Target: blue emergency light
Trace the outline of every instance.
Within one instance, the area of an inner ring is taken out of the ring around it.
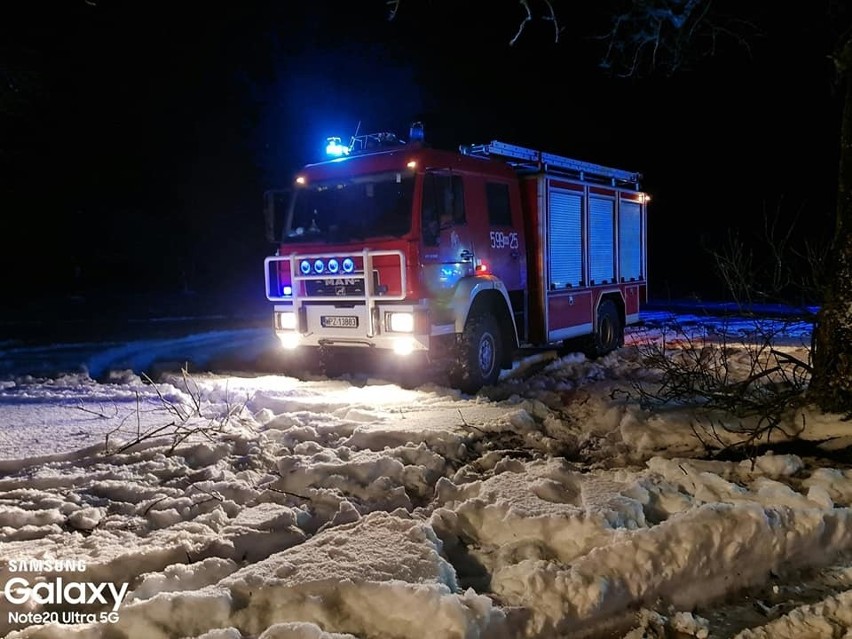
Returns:
[[[349,147],[341,143],[341,137],[329,137],[327,139],[326,154],[335,157],[340,157],[349,154]]]

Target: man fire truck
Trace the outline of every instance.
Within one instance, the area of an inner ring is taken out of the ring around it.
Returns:
[[[522,347],[545,347],[584,337],[589,356],[601,356],[623,345],[624,326],[637,322],[647,288],[647,200],[640,187],[641,175],[498,141],[459,148],[459,152],[434,149],[423,143],[422,127],[414,124],[406,144],[387,132],[354,137],[348,146],[330,138],[328,151],[340,157],[303,167],[285,207],[275,207],[276,193],[267,193],[267,230],[278,246],[276,255],[265,259],[266,295],[274,304],[274,328],[284,348],[337,351],[364,348],[387,352],[389,357],[419,355],[446,369],[451,384],[469,394],[496,382],[501,370],[511,368],[515,352]]]

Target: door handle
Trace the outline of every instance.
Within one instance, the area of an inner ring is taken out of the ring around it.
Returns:
[[[462,261],[472,261],[473,259],[473,252],[467,249],[465,249],[460,252],[459,256]]]

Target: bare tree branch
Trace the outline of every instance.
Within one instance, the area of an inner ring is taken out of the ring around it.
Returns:
[[[546,7],[546,12],[543,12],[539,19],[546,22],[552,22],[554,29],[554,42],[558,43],[560,34],[562,30],[559,26],[555,9],[551,0],[541,0]],[[508,45],[512,46],[516,43],[524,31],[528,23],[532,22],[536,17],[529,3],[529,0],[519,0],[526,14],[522,19],[515,35],[510,41]]]
[[[542,19],[546,21],[552,21],[554,26],[554,42],[558,43],[561,30],[559,27],[555,11],[553,6],[550,0],[543,0],[548,8],[549,12],[549,16],[544,16]]]
[[[746,21],[711,13],[711,0],[631,0],[629,9],[613,16],[610,31],[598,37],[608,44],[601,66],[623,77],[636,76],[646,72],[660,71],[669,74],[679,69],[690,61],[715,54],[717,49],[717,42],[723,37],[732,40],[750,52],[749,40],[756,32],[755,26]]]
[[[388,5],[389,16],[388,17],[389,20],[394,20],[398,13],[401,1],[402,0],[387,0],[386,4]]]
[[[510,46],[514,45],[517,41],[523,32],[527,23],[531,22],[533,18],[532,12],[528,2],[528,0],[520,0],[520,3],[526,12],[526,16],[522,20],[520,24],[517,32],[513,38],[509,42]]]
[[[554,34],[554,42],[558,43],[562,29],[559,25],[556,10],[553,4],[552,0],[538,0],[546,7],[539,12],[533,10],[529,0],[518,0],[523,10],[524,15],[521,19],[517,30],[514,36],[510,39],[509,44],[511,46],[515,45],[525,31],[527,25],[537,19],[545,22],[549,22],[553,24]],[[402,0],[386,0],[386,4],[388,8],[388,20],[392,21],[398,16],[402,2]]]

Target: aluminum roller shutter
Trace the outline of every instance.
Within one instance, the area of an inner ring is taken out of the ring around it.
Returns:
[[[550,192],[550,221],[549,248],[550,288],[563,288],[567,286],[580,286],[582,278],[582,196],[575,193],[553,188]]]
[[[590,276],[592,285],[612,282],[614,278],[614,200],[596,197],[589,198],[590,246]]]
[[[626,281],[642,279],[641,266],[641,211],[640,206],[637,202],[622,201],[619,210],[619,238],[620,276]]]

